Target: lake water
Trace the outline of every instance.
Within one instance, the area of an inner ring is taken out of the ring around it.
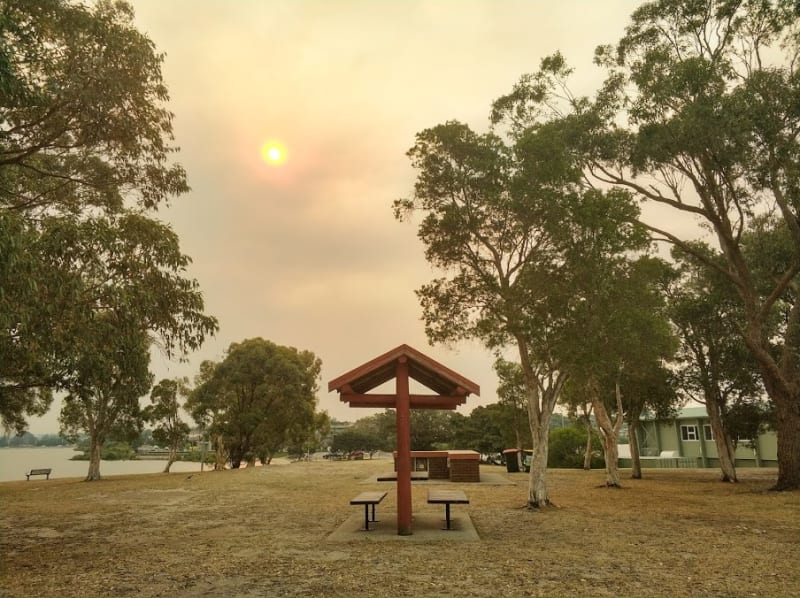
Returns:
[[[58,447],[36,447],[34,448],[0,448],[0,481],[25,480],[25,475],[30,469],[41,468],[52,468],[51,478],[85,477],[88,471],[89,461],[71,461],[70,458],[77,453],[72,448]],[[100,467],[101,476],[149,473],[160,473],[167,463],[162,460],[144,460],[108,461],[102,460]],[[178,462],[172,463],[171,472],[200,472],[200,462]],[[45,477],[37,476],[31,480],[43,480]]]

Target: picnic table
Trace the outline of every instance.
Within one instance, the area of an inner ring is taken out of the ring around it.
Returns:
[[[451,523],[451,517],[450,508],[451,504],[469,504],[469,500],[462,490],[429,490],[427,503],[432,504],[445,504],[446,526],[443,530],[452,530]]]

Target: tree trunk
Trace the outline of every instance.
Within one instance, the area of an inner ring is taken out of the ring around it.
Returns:
[[[549,423],[566,379],[565,375],[552,368],[545,374],[534,370],[530,358],[527,346],[521,337],[516,337],[528,403],[528,419],[532,437],[532,451],[528,493],[528,507],[539,508],[551,504],[547,490],[546,478],[549,440]]]
[[[592,429],[590,421],[587,419],[586,423],[587,439],[585,449],[584,458],[583,469],[587,471],[591,470],[592,448]]]
[[[797,358],[800,353],[800,299],[796,299],[789,316],[780,363],[775,363],[761,332],[760,323],[749,317],[748,333],[744,335],[745,343],[759,364],[766,391],[775,406],[776,416],[778,479],[773,489],[779,491],[800,490],[800,365]]]
[[[775,397],[777,439],[778,479],[774,489],[779,491],[794,490],[800,489],[800,397],[781,397]]]
[[[90,434],[89,467],[85,481],[96,481],[101,479],[100,471],[100,467],[102,443],[95,434]]]
[[[215,452],[215,462],[214,471],[220,471],[225,470],[227,459],[227,454],[224,446],[223,439],[222,435],[217,435],[214,440]]]
[[[641,463],[638,442],[638,416],[635,420],[628,422],[628,430],[629,444],[631,459],[631,467],[632,471],[631,476],[632,479],[642,479]]]
[[[162,473],[169,473],[171,466],[175,461],[177,457],[177,448],[171,446],[166,465]]]
[[[722,474],[722,481],[729,482],[737,482],[738,480],[735,465],[735,448],[729,432],[722,417],[721,401],[711,393],[706,394],[706,409],[709,417]]]
[[[528,506],[534,508],[542,507],[550,504],[546,482],[546,475],[548,455],[549,418],[544,422],[535,422],[531,419],[531,429],[533,442],[530,471],[529,475]]]
[[[606,473],[606,486],[611,487],[621,487],[618,465],[617,435],[613,431],[613,427],[604,405],[595,405],[595,414],[601,434],[600,434],[603,447]]]
[[[600,398],[597,380],[591,379],[587,385],[587,394],[591,399],[595,414],[595,418],[599,429],[603,447],[606,472],[606,486],[617,488],[621,487],[618,465],[618,451],[617,444],[618,434],[622,421],[622,414],[618,412],[615,423],[612,422],[604,403]],[[617,384],[617,395],[618,411],[621,404],[621,395]]]

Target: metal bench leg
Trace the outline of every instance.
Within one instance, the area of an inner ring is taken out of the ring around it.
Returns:
[[[372,512],[371,521],[374,522],[378,522],[378,520],[376,518],[376,504],[372,504]]]
[[[365,525],[363,530],[361,531],[371,531],[369,525],[370,520],[369,517],[369,504],[365,504],[364,506],[365,510],[364,521],[365,521]],[[373,507],[374,509],[374,504]]]
[[[450,504],[448,503],[445,504],[446,516],[446,526],[443,530],[451,530]]]

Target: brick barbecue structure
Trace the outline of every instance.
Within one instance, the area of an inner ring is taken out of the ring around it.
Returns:
[[[330,381],[328,387],[329,392],[339,391],[341,401],[346,402],[352,407],[396,408],[397,426],[397,515],[398,535],[412,535],[410,423],[410,409],[454,409],[465,402],[469,394],[479,395],[480,389],[478,385],[411,347],[404,344]],[[396,394],[368,394],[372,390],[394,378],[396,382]],[[413,379],[436,394],[410,394],[409,379]],[[471,466],[459,464],[456,468],[458,477]],[[475,473],[479,463],[475,460]]]
[[[479,469],[480,456],[478,452],[469,450],[446,450],[444,451],[411,451],[411,457],[414,470],[427,470],[429,480],[449,480],[455,482],[480,482]],[[395,471],[397,471],[397,456],[395,452]]]

